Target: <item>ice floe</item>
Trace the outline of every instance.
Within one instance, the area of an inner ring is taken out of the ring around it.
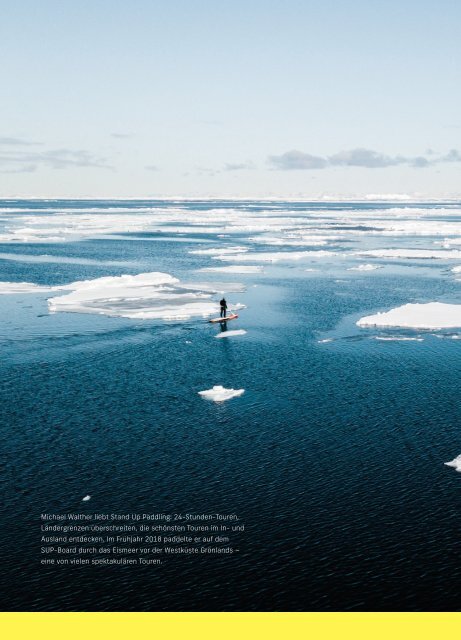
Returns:
[[[352,255],[372,256],[382,258],[398,258],[421,259],[461,259],[461,251],[457,250],[441,250],[407,249],[404,248],[400,249],[383,249],[367,250],[356,252]]]
[[[248,251],[248,247],[236,246],[235,247],[213,248],[192,250],[187,253],[197,255],[205,255],[216,256],[223,255],[244,253]]]
[[[30,293],[48,292],[53,290],[53,287],[38,285],[33,283],[25,282],[6,282],[0,282],[0,294]]]
[[[16,253],[0,253],[0,260],[5,260],[28,263],[50,263],[76,265],[93,266],[107,266],[124,267],[133,266],[140,263],[124,261],[106,261],[94,259],[61,256],[45,255],[18,254]]]
[[[263,271],[263,267],[255,265],[228,265],[230,266],[212,267],[203,268],[198,271],[203,272],[210,272],[229,273],[244,274],[259,273]]]
[[[379,341],[415,341],[422,342],[423,338],[419,337],[399,336],[376,336],[373,338]]]
[[[444,463],[447,466],[455,468],[456,472],[461,472],[461,455],[459,455],[451,461]]]
[[[403,327],[421,329],[439,329],[446,328],[461,327],[461,305],[441,303],[439,302],[431,302],[420,304],[407,304],[387,311],[364,317],[357,321],[357,325],[363,327],[373,326],[388,327]]]
[[[216,402],[222,402],[230,399],[236,397],[240,396],[244,393],[245,389],[240,389],[236,390],[231,388],[227,389],[220,385],[216,385],[211,389],[198,392],[200,396],[205,399],[210,400]]]
[[[171,275],[159,272],[153,272],[134,275],[125,275],[114,277],[103,277],[92,280],[78,281],[65,286],[71,292],[49,298],[48,305],[51,312],[70,312],[99,314],[137,319],[185,319],[195,316],[207,317],[217,311],[217,303],[212,300],[212,290],[201,291],[192,285],[185,285]]]
[[[382,268],[382,266],[380,265],[375,265],[373,264],[367,263],[365,264],[361,264],[357,266],[346,269],[349,271],[373,271]]]
[[[263,244],[271,246],[323,246],[328,245],[330,240],[337,240],[338,236],[334,236],[301,235],[297,236],[291,235],[292,236],[272,237],[268,237],[262,236],[249,238],[250,241],[260,244]]]
[[[227,338],[237,336],[244,335],[248,332],[247,331],[243,329],[238,329],[240,330],[236,330],[224,331],[216,335],[215,338],[221,339],[222,338]]]
[[[235,261],[238,259],[239,261],[260,262],[298,261],[297,260],[328,257],[336,255],[336,252],[321,250],[318,251],[307,251],[265,252],[260,252],[246,253],[238,256],[226,255],[215,256],[215,258],[224,261]]]

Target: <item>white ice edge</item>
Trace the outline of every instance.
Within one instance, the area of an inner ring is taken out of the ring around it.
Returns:
[[[362,271],[360,272],[373,271],[382,268],[382,265],[376,265],[368,263],[364,264],[361,264],[357,266],[348,268],[347,270],[350,271]]]
[[[439,302],[429,302],[431,303],[415,304],[409,303],[385,312],[381,312],[373,315],[363,317],[357,321],[357,325],[361,327],[402,327],[420,329],[437,329],[461,327],[461,305],[441,303]]]
[[[227,273],[246,274],[259,273],[263,272],[263,267],[254,265],[228,265],[230,266],[214,267],[209,267],[203,268],[198,271],[203,272],[208,272]]]
[[[415,259],[461,259],[461,251],[457,250],[436,250],[414,249],[403,249],[385,249],[367,250],[355,252],[352,255],[375,257],[380,258],[392,258]]]
[[[458,456],[449,462],[443,463],[447,466],[455,468],[456,472],[461,472],[461,455]]]
[[[336,255],[338,253],[329,251],[320,250],[318,251],[307,251],[267,252],[260,252],[248,253],[236,256],[228,255],[224,255],[214,256],[214,258],[223,261],[232,261],[265,262],[294,261],[305,259],[330,257]]]
[[[236,330],[224,331],[216,335],[215,338],[219,339],[232,337],[237,336],[246,335],[247,331],[243,329],[238,329],[240,330]]]

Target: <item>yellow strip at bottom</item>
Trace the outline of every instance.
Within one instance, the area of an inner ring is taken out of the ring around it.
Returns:
[[[173,639],[182,637],[188,640],[236,640],[250,638],[293,640],[301,639],[370,640],[395,640],[399,638],[425,640],[447,637],[458,637],[461,627],[461,613],[288,613],[284,612],[264,613],[170,613],[19,613],[0,613],[0,633],[5,640],[23,635],[38,640],[44,638],[51,640],[89,640],[93,638],[116,640],[122,639],[131,640],[150,638]]]

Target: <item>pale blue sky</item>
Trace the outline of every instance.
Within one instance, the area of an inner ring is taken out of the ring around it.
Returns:
[[[460,45],[461,3],[457,0],[317,0],[152,1],[81,0],[1,2],[0,39],[0,195],[93,197],[178,196],[304,196],[418,193],[424,196],[456,196],[461,194],[461,156],[450,150],[461,150],[461,100]]]

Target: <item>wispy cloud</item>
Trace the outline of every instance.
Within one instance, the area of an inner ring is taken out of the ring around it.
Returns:
[[[423,168],[442,163],[461,162],[461,153],[454,148],[444,155],[437,155],[432,150],[428,150],[425,155],[411,157],[399,155],[392,156],[366,148],[356,148],[339,152],[331,156],[325,157],[316,156],[296,150],[292,150],[280,155],[273,155],[268,157],[268,163],[273,169],[284,170],[309,170],[322,169],[333,166],[359,167],[372,169],[385,168],[400,165],[406,165],[416,168]]]
[[[111,136],[112,137],[118,139],[127,139],[132,138],[136,135],[134,133],[114,132],[110,134]]]
[[[13,138],[2,138],[2,149],[0,149],[0,173],[28,173],[33,172],[42,167],[47,167],[53,169],[66,169],[74,167],[92,167],[97,168],[112,169],[113,167],[107,163],[106,159],[98,156],[86,150],[78,150],[66,148],[54,149],[41,151],[18,149],[18,146],[30,146],[36,143],[31,143]]]
[[[5,136],[0,136],[0,145],[5,146],[35,146],[43,144],[41,143],[22,139],[22,138],[11,137]]]
[[[286,170],[302,170],[323,169],[327,164],[326,159],[296,150],[292,150],[280,155],[275,155],[269,156],[268,161],[275,169]]]
[[[393,157],[371,150],[363,148],[357,148],[347,151],[342,151],[328,158],[328,162],[333,165],[365,167],[370,168],[380,168],[398,165],[406,162],[406,159],[400,156]]]
[[[159,167],[155,165],[146,165],[144,168],[149,171],[159,171]]]
[[[223,168],[223,171],[234,171],[247,170],[251,170],[255,168],[255,166],[252,162],[248,161],[247,162],[241,163],[226,163]]]

